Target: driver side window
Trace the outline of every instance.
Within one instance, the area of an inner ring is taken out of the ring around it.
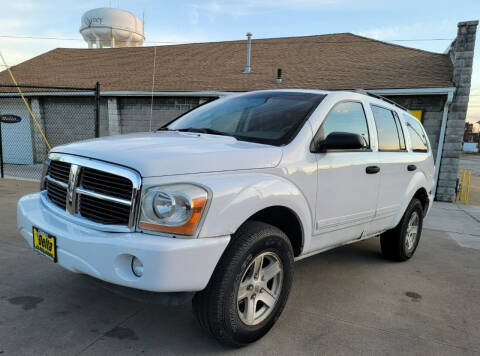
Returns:
[[[345,102],[341,102],[335,105],[328,114],[321,126],[318,133],[318,138],[323,141],[331,132],[346,132],[360,135],[364,140],[364,148],[370,148],[370,140],[367,122],[362,103],[356,102],[351,102],[347,101]]]

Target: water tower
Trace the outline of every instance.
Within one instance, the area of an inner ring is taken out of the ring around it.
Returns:
[[[88,44],[89,48],[98,48],[109,47],[113,48],[124,47],[135,47],[142,46],[145,39],[143,22],[135,15],[127,11],[114,8],[99,8],[90,10],[83,14],[81,21],[80,33]]]

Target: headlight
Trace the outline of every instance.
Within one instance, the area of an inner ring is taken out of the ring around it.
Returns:
[[[187,184],[173,184],[171,185],[158,186],[147,189],[142,198],[141,205],[141,214],[138,226],[142,229],[170,233],[185,235],[193,235],[199,223],[205,208],[208,194],[206,190],[198,186]]]
[[[40,191],[42,191],[46,189],[45,183],[45,177],[47,174],[50,163],[50,160],[48,159],[44,161],[43,165],[41,178],[40,185]]]

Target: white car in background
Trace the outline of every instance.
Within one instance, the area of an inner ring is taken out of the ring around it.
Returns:
[[[258,340],[273,326],[285,306],[293,280],[294,261],[335,247],[380,235],[382,252],[389,260],[404,261],[412,257],[420,240],[423,219],[433,202],[434,166],[431,149],[422,124],[406,111],[385,100],[360,93],[304,90],[271,90],[245,93],[222,98],[194,109],[155,132],[106,137],[53,148],[46,162],[40,192],[24,196],[18,203],[18,225],[21,233],[32,248],[65,268],[120,286],[158,293],[178,302],[193,299],[194,310],[201,325],[224,344],[239,346]]]

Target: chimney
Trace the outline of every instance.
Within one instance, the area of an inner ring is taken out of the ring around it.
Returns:
[[[250,66],[251,60],[251,40],[252,34],[253,33],[249,32],[246,34],[247,38],[247,60],[245,68],[243,72],[244,73],[250,73],[251,71],[251,64]]]

